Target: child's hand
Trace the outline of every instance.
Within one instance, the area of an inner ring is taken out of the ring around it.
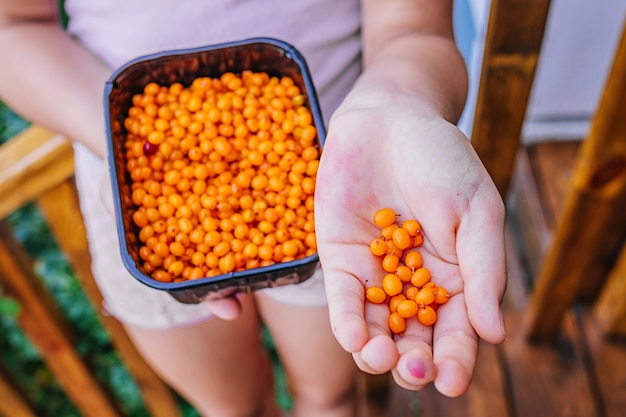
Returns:
[[[353,95],[335,115],[331,122],[318,174],[315,207],[318,250],[324,272],[333,330],[343,348],[352,353],[359,367],[366,372],[381,373],[391,370],[397,383],[405,388],[419,390],[433,381],[440,392],[449,396],[458,396],[466,390],[474,370],[479,336],[492,344],[504,341],[505,333],[500,304],[506,284],[506,273],[503,237],[504,209],[501,197],[467,139],[455,126],[425,110],[424,106],[406,97],[396,97],[383,105],[368,105],[368,100]],[[375,210],[391,206],[403,219],[414,218],[421,223],[425,241],[420,250],[434,282],[446,288],[452,296],[447,303],[439,307],[437,322],[433,327],[425,327],[410,319],[405,334],[392,336],[387,323],[388,307],[365,302],[364,289],[380,283],[384,274],[378,259],[370,253],[369,244],[381,231],[372,223]]]

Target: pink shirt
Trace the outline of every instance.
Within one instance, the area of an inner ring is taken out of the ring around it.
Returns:
[[[282,39],[295,46],[304,55],[310,69],[326,120],[336,108],[360,72],[360,9],[358,0],[177,0],[66,0],[66,10],[70,18],[68,31],[112,68],[116,68],[128,61],[141,55],[173,49],[196,47],[260,36]]]

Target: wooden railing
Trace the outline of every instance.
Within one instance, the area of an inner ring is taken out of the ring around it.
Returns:
[[[31,126],[0,147],[0,283],[4,294],[15,298],[21,306],[21,312],[17,318],[19,326],[39,352],[43,360],[78,411],[85,417],[112,417],[121,415],[120,408],[107,389],[96,379],[88,366],[75,350],[75,336],[57,304],[34,271],[32,261],[20,245],[5,221],[6,216],[28,203],[34,202],[42,213],[56,241],[83,287],[86,295],[99,312],[102,297],[94,281],[90,267],[91,261],[73,177],[74,169],[72,147],[66,139],[38,126]],[[152,416],[173,417],[181,415],[176,398],[134,347],[121,324],[112,316],[98,315],[112,343],[140,390],[146,407]],[[23,391],[5,373],[0,373],[0,414],[9,417],[28,417],[36,415]]]

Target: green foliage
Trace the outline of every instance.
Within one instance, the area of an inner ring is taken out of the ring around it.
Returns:
[[[0,144],[4,143],[5,141],[14,136],[28,126],[30,124],[28,122],[21,118],[0,100]]]
[[[9,297],[2,296],[2,288],[0,288],[0,316],[16,317],[21,311],[21,307],[19,303],[15,300]]]

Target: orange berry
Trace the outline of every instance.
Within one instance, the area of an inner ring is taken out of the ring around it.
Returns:
[[[383,239],[377,238],[370,243],[370,251],[376,256],[383,256],[386,252],[386,247],[385,242]]]
[[[437,318],[437,313],[432,307],[428,306],[420,307],[417,313],[417,318],[420,323],[426,326],[431,326],[436,322]]]
[[[391,254],[389,255],[385,255],[385,256],[382,261],[382,265],[383,269],[387,272],[392,273],[396,271],[400,263],[399,257],[395,255]]]
[[[415,316],[418,312],[418,305],[414,300],[407,299],[400,302],[397,307],[396,311],[401,317],[406,318],[410,318]]]
[[[447,302],[450,297],[449,293],[448,292],[445,288],[441,287],[436,287],[435,292],[434,290],[435,295],[435,299],[434,302],[438,304],[443,304]]]
[[[375,304],[379,304],[383,303],[386,299],[387,294],[385,292],[382,288],[378,287],[370,287],[366,289],[366,299],[371,302]]]
[[[390,273],[384,276],[382,284],[382,287],[386,293],[390,296],[394,296],[400,294],[402,291],[402,282],[398,276],[394,274]]]
[[[402,222],[401,227],[402,229],[406,230],[408,234],[412,237],[416,236],[420,231],[421,227],[420,223],[416,220],[412,219],[409,219]]]
[[[390,330],[395,334],[399,334],[403,333],[406,329],[406,320],[402,317],[396,312],[389,314],[388,322]]]
[[[395,272],[395,274],[399,277],[402,282],[410,282],[413,274],[411,269],[405,265],[399,265]]]
[[[398,225],[394,223],[394,224],[389,225],[385,226],[381,229],[381,235],[384,239],[389,241],[393,241],[393,233],[397,228],[398,230]]]
[[[382,208],[375,212],[374,217],[374,224],[381,228],[391,225],[396,222],[396,215],[394,210],[390,208]]]
[[[407,297],[403,294],[401,293],[391,297],[389,300],[389,309],[391,313],[396,312],[399,303],[407,299]]]
[[[405,229],[400,228],[396,228],[396,229],[392,231],[392,239],[394,243],[399,249],[403,250],[408,248],[411,246],[412,242],[411,236],[409,234]]]
[[[418,232],[413,238],[413,242],[412,247],[418,247],[422,246],[424,242],[424,238],[422,233],[420,232]]]
[[[419,288],[418,288],[414,286],[410,286],[404,292],[407,298],[408,299],[415,300],[415,297],[419,291]]]
[[[430,288],[424,288],[419,291],[416,295],[414,299],[417,304],[421,306],[426,306],[434,302],[435,298],[434,291]]]
[[[413,273],[410,280],[412,284],[416,287],[421,287],[430,281],[431,277],[430,270],[425,267],[418,267]]]
[[[407,252],[404,256],[404,264],[410,268],[414,270],[421,267],[423,263],[423,259],[421,253],[417,251],[409,251],[411,252]]]

